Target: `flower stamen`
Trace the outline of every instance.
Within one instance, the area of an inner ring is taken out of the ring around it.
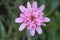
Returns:
[[[35,17],[34,16],[30,16],[31,21],[34,21],[35,19]]]

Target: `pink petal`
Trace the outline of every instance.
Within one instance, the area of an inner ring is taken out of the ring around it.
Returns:
[[[27,20],[25,18],[27,17],[23,14],[20,14],[20,16],[23,20]]]
[[[42,23],[42,26],[46,26],[46,24]]]
[[[40,11],[43,11],[45,7],[45,5],[41,5],[39,8]]]
[[[27,8],[31,8],[30,2],[27,2]]]
[[[28,10],[25,14],[24,12],[25,16],[30,17],[30,15],[31,15],[29,11]]]
[[[33,8],[37,8],[37,2],[35,0],[32,5]]]
[[[41,25],[41,20],[37,19],[36,20],[35,24],[40,25]]]
[[[38,34],[42,34],[42,29],[40,27],[36,27],[36,32],[37,30]]]
[[[15,19],[15,22],[18,23],[22,23],[24,21],[19,17]]]
[[[29,30],[29,27],[26,28]]]
[[[35,26],[34,22],[31,22],[29,26],[29,30],[30,29],[36,28],[36,24]]]
[[[25,23],[21,24],[21,26],[19,27],[19,31],[21,31],[25,28],[26,28],[27,25]]]
[[[44,15],[43,11],[42,14],[43,15]]]
[[[20,16],[21,17],[25,17],[25,15],[21,13]]]
[[[33,15],[37,17],[38,17],[39,12],[33,12]]]
[[[30,33],[32,37],[33,36],[35,35],[35,29],[30,29]]]
[[[50,22],[50,18],[46,17],[44,17],[44,22]]]
[[[26,10],[26,8],[22,5],[18,7],[20,8],[19,9],[24,13]]]

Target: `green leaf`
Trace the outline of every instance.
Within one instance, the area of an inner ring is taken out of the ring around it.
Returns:
[[[44,10],[45,16],[48,16],[52,14],[57,8],[59,4],[59,0],[48,0],[45,5],[46,5],[45,8],[45,12]]]
[[[26,30],[26,35],[28,40],[31,40],[31,38],[29,30]]]
[[[5,40],[6,36],[5,29],[2,22],[0,20],[0,29],[1,33],[0,31],[1,40]]]

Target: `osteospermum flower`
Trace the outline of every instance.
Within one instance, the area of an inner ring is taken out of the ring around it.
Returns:
[[[22,23],[19,28],[19,31],[21,31],[25,28],[27,28],[30,32],[31,36],[34,36],[35,34],[35,30],[36,30],[38,34],[42,34],[42,30],[41,27],[42,25],[45,26],[47,25],[43,23],[46,22],[50,22],[50,19],[47,17],[45,17],[43,11],[45,7],[45,5],[41,5],[38,9],[37,7],[37,3],[38,2],[34,1],[31,6],[30,2],[27,2],[27,8],[26,8],[22,5],[19,6],[19,10],[20,9],[22,13],[21,12],[20,17],[16,18],[15,21],[17,23]]]

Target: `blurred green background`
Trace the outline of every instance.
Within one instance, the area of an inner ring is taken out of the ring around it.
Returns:
[[[43,16],[46,16],[50,18],[51,20],[51,22],[47,23],[46,22],[47,26],[43,27],[42,25],[43,34],[41,35],[40,35],[36,33],[34,37],[31,37],[28,30],[26,30],[26,29],[21,32],[18,30],[20,25],[20,24],[15,23],[15,18],[17,18],[19,16],[20,12],[19,7],[20,5],[24,5],[26,8],[26,4],[28,0],[0,0],[0,40],[60,40],[60,0],[34,0],[36,1],[37,1],[38,5],[38,7],[43,4],[45,4],[45,8],[44,11],[45,15]],[[29,0],[31,3],[33,0]]]

